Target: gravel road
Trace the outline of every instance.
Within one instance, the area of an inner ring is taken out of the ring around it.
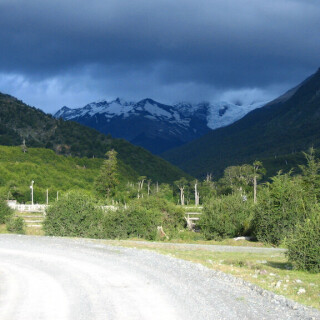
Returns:
[[[288,303],[284,300],[234,280],[231,276],[220,274],[199,265],[147,251],[111,246],[80,239],[71,239],[9,235],[0,235],[0,320],[26,320],[49,319],[56,320],[73,319],[77,320],[112,319],[130,320],[135,319],[161,320],[168,319],[195,319],[204,320],[225,319],[229,320],[236,319],[320,319],[320,312]]]

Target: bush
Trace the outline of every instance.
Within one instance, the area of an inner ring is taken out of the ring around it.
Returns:
[[[259,201],[255,208],[255,213],[253,223],[254,234],[259,241],[278,245],[286,238],[295,233],[296,225],[304,221],[314,203],[314,199],[311,199],[303,186],[302,181],[299,177],[295,178],[290,177],[290,175],[286,174],[284,175],[279,175],[273,178],[273,183],[269,185],[260,192],[259,197]]]
[[[313,272],[320,272],[320,208],[319,206],[312,210],[310,218],[306,219],[304,222],[297,225],[295,234],[290,236],[287,241],[288,250],[287,255],[290,262],[294,265],[296,269],[305,270]]]
[[[203,212],[199,221],[199,226],[205,238],[209,240],[240,236],[245,235],[249,232],[252,213],[252,200],[244,201],[242,197],[238,194],[232,194],[234,195],[223,196],[220,198],[212,198],[204,205]]]
[[[25,223],[22,217],[13,218],[12,216],[8,216],[6,220],[6,227],[9,232],[12,232],[20,234],[25,234]]]
[[[127,209],[123,208],[114,212],[110,212],[106,215],[104,223],[104,228],[107,238],[123,238],[134,237],[143,238],[149,240],[155,240],[157,237],[157,227],[161,225],[167,235],[172,235],[185,225],[183,210],[170,203],[165,200],[150,196],[150,197],[135,200],[130,203]]]
[[[4,201],[0,200],[0,224],[1,224],[5,223],[7,218],[13,215],[13,210],[9,207],[8,206]]]
[[[57,236],[73,236],[78,237],[101,238],[103,237],[102,221],[103,221],[103,211],[95,205],[94,199],[82,192],[78,191],[74,191],[68,193],[48,208],[46,212],[46,218],[44,222],[44,230],[46,235]]]

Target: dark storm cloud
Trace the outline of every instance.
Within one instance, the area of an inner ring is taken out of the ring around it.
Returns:
[[[143,97],[152,93],[173,98],[175,87],[178,100],[187,88],[196,96],[202,94],[207,98],[210,91],[257,87],[265,88],[282,83],[293,84],[302,79],[319,66],[320,46],[320,5],[318,0],[197,0],[160,0],[156,1],[144,0],[99,0],[56,0],[52,1],[28,0],[0,0],[0,72],[5,75],[18,75],[27,79],[29,85],[36,85],[44,81],[59,81],[60,90],[67,90],[69,82],[80,80],[89,92],[91,86],[100,92],[114,90],[115,94],[130,95],[130,91]]]

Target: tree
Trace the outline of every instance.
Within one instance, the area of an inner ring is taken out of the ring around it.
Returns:
[[[151,188],[150,188],[152,180],[150,178],[147,182],[148,194],[148,196],[150,196],[150,192]]]
[[[253,191],[254,203],[258,202],[257,201],[257,182],[265,173],[265,169],[260,161],[256,161],[251,165],[246,164],[239,166],[233,166],[226,168],[224,172],[224,177],[219,182],[223,184],[230,188],[233,192],[238,191],[242,192],[250,187],[250,192],[253,185]]]
[[[137,196],[139,200],[140,196],[140,191],[141,193],[141,197],[143,197],[143,187],[144,183],[147,178],[146,176],[140,176],[138,179],[138,194]]]
[[[114,194],[114,190],[115,188],[119,183],[118,176],[117,157],[117,153],[116,151],[112,149],[106,153],[107,158],[103,163],[100,170],[100,174],[99,175],[95,181],[95,188],[98,193],[108,198],[113,194]]]
[[[198,180],[195,180],[194,183],[195,200],[195,206],[198,206],[199,205],[200,195],[199,191],[198,190]]]
[[[319,159],[316,159],[315,152],[314,148],[310,148],[308,153],[303,153],[306,159],[307,163],[307,165],[299,165],[300,170],[301,168],[302,173],[302,177],[304,182],[305,188],[307,188],[309,192],[310,196],[314,196],[318,198],[319,200],[320,180],[320,174],[319,176],[320,168],[320,163]]]
[[[21,146],[21,149],[24,154],[25,153],[28,151],[25,141],[25,140],[24,138]]]
[[[224,171],[224,175],[222,179],[220,179],[220,184],[221,184],[225,187],[229,188],[234,192],[241,192],[246,188],[247,188],[250,183],[251,177],[252,179],[253,170],[252,166],[251,166],[247,164],[243,164],[245,165],[237,166],[233,166],[227,167]]]
[[[184,177],[180,179],[176,181],[175,180],[175,185],[177,186],[180,191],[180,203],[183,207],[185,203],[185,188],[188,183],[186,179]]]
[[[254,234],[259,241],[265,242],[277,245],[286,238],[292,234],[295,234],[297,224],[301,223],[306,219],[314,204],[314,202],[309,200],[308,192],[304,186],[302,179],[298,176],[292,177],[290,172],[286,174],[281,174],[281,172],[276,176],[271,178],[272,183],[266,183],[265,187],[261,190],[258,203],[254,207],[254,219],[252,224]]]
[[[254,203],[257,203],[257,180],[260,180],[262,176],[266,173],[266,171],[262,164],[263,163],[259,161],[255,161],[253,164],[253,177],[254,195]]]
[[[217,192],[215,183],[209,179],[210,180],[206,179],[203,181],[198,185],[199,195],[201,194],[202,203],[206,201],[214,196],[216,196]]]

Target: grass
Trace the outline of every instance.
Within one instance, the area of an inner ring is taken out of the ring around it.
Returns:
[[[203,249],[194,250],[176,246],[162,246],[156,243],[146,243],[127,241],[103,241],[109,244],[135,248],[152,250],[159,253],[201,264],[209,268],[227,273],[255,284],[262,288],[284,296],[297,302],[305,305],[320,309],[320,274],[312,274],[302,271],[292,270],[292,265],[288,263],[284,252],[244,253],[246,252],[214,252]],[[298,294],[299,290],[304,289],[305,293]],[[225,242],[215,242],[215,244],[225,244]]]
[[[8,233],[7,228],[6,230],[6,225],[4,224],[0,224],[0,234]]]
[[[167,242],[176,243],[188,243],[193,244],[214,245],[221,245],[236,246],[257,247],[273,247],[270,245],[268,245],[261,242],[243,240],[225,239],[220,241],[212,240],[186,240],[188,241],[181,239],[171,239],[171,240]]]
[[[26,233],[24,234],[29,235],[44,236],[45,234],[43,230],[41,229],[43,228],[29,227],[30,226],[26,227]]]

